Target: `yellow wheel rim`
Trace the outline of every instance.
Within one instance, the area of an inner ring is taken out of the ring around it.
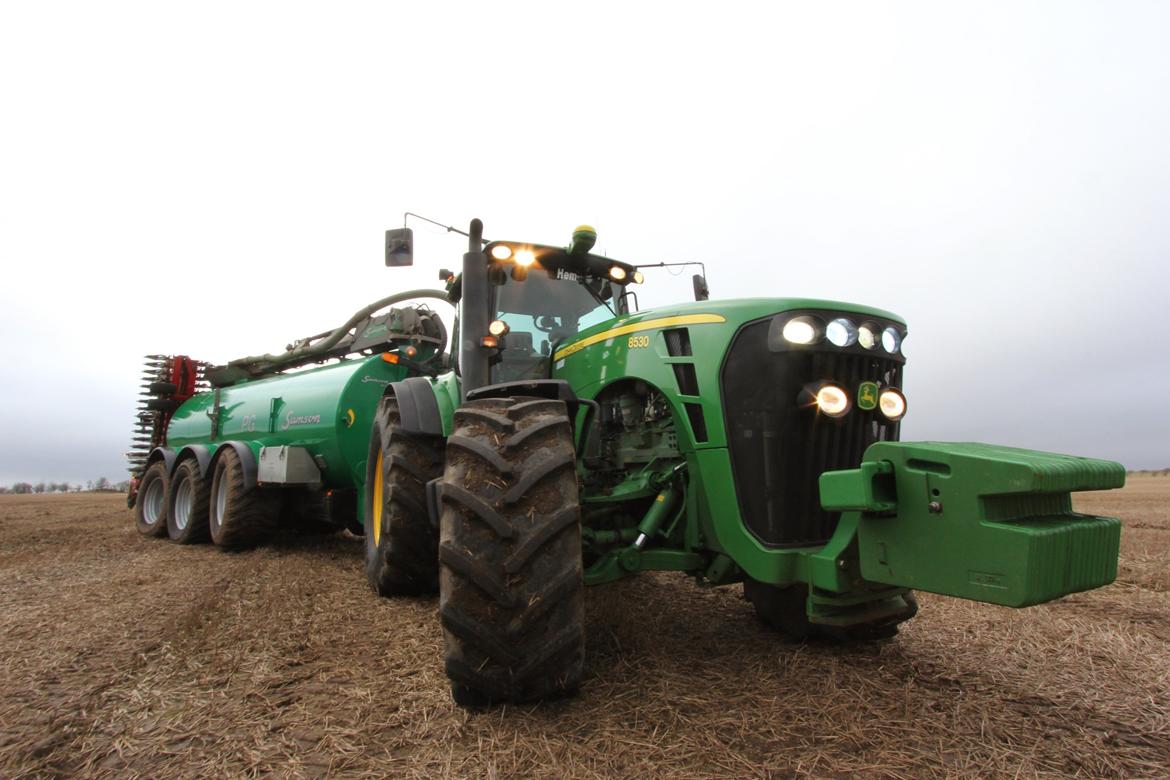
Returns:
[[[376,546],[380,544],[380,539],[382,523],[383,501],[383,455],[379,451],[375,468],[373,492],[373,511],[372,526],[373,539]]]

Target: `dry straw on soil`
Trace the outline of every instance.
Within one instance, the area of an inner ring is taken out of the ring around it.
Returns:
[[[284,540],[255,551],[234,555],[137,538],[118,496],[0,497],[0,776],[170,777],[263,775],[385,777],[734,777],[810,775],[821,777],[1024,776],[1170,776],[1170,481],[1135,476],[1123,493],[1077,497],[1083,511],[1120,514],[1126,522],[1120,580],[1110,587],[1021,612],[924,595],[921,614],[893,642],[849,647],[784,643],[756,623],[738,588],[703,591],[679,576],[653,575],[588,591],[588,677],[580,697],[550,704],[469,714],[451,705],[442,671],[435,599],[378,600],[363,583],[360,542],[351,538]]]

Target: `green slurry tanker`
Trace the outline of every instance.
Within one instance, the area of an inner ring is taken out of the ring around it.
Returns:
[[[904,321],[886,310],[832,301],[780,298],[709,301],[703,275],[695,275],[695,301],[638,312],[634,289],[645,281],[640,267],[591,253],[596,235],[582,226],[567,247],[484,240],[476,219],[459,272],[440,271],[445,289],[404,291],[368,306],[339,328],[294,342],[284,353],[249,357],[215,367],[180,356],[149,356],[133,448],[131,504],[141,533],[232,548],[256,544],[279,526],[364,533],[366,575],[381,596],[439,592],[445,666],[457,703],[530,701],[574,691],[583,677],[583,588],[645,571],[683,571],[705,586],[741,583],[761,620],[794,637],[864,640],[888,637],[917,611],[913,589],[1020,608],[1107,584],[1116,576],[1120,528],[1118,520],[1072,513],[1070,492],[1121,487],[1125,470],[1117,463],[974,443],[901,442]],[[406,227],[386,233],[386,265],[411,265],[414,237]],[[435,302],[456,307],[450,345]]]

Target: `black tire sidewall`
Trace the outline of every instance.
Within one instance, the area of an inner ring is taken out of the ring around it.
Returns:
[[[142,535],[150,537],[159,537],[167,535],[167,500],[169,491],[168,478],[165,462],[159,460],[150,466],[145,472],[139,486],[134,513],[136,530]],[[160,516],[152,523],[148,523],[145,519],[145,499],[152,485],[159,480],[163,480],[163,498]]]
[[[207,536],[208,512],[208,496],[210,492],[205,480],[200,476],[197,462],[193,458],[184,461],[176,466],[169,484],[166,503],[167,513],[167,527],[168,537],[176,543],[189,544],[204,541]],[[186,526],[181,530],[176,525],[174,508],[179,488],[187,481],[191,482],[192,494],[192,505]]]
[[[224,515],[228,514],[233,503],[232,482],[229,473],[233,461],[239,469],[238,456],[233,452],[225,451],[216,461],[211,481],[208,520],[209,533],[213,542],[218,545],[222,545],[222,516],[217,516],[216,508],[216,495],[221,479],[227,479],[224,507]]]

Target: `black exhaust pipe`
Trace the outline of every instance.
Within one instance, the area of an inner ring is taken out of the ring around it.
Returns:
[[[487,262],[482,240],[483,224],[478,218],[470,222],[468,252],[463,256],[460,332],[460,344],[461,390],[464,401],[469,392],[489,384],[489,350],[481,345],[481,339],[488,334],[490,291]]]

